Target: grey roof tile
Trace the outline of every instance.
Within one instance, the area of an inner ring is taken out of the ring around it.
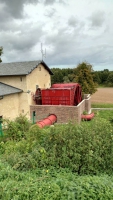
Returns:
[[[53,75],[52,71],[49,68],[44,61],[39,60],[37,61],[33,61],[21,62],[5,63],[0,63],[0,76],[11,76],[22,75],[26,75],[30,73],[40,64],[42,64],[45,68],[50,74],[51,75]]]
[[[13,87],[9,85],[5,84],[1,82],[0,83],[0,96],[3,96],[11,94],[19,93],[23,91],[24,90],[22,90],[18,88]]]

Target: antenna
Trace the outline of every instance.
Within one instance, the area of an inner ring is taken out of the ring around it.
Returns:
[[[41,47],[42,59],[42,61],[44,56],[46,59],[46,47],[45,49],[45,53],[43,50],[43,44],[41,42]]]

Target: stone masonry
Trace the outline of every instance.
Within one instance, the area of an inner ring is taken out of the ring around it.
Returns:
[[[33,116],[33,112],[35,112],[35,121],[39,121],[45,119],[43,118],[47,118],[50,114],[55,114],[57,117],[57,123],[62,123],[75,122],[80,123],[81,121],[81,113],[82,115],[83,111],[87,111],[89,114],[91,111],[91,99],[90,95],[84,95],[84,99],[76,106],[72,106],[56,105],[31,105],[30,108],[30,117],[32,121]]]

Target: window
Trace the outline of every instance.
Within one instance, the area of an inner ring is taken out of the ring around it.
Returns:
[[[22,82],[22,77],[20,77],[20,81]]]

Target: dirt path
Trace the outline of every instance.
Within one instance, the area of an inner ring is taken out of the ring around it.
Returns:
[[[97,92],[91,96],[91,103],[113,103],[113,88],[98,88]]]

